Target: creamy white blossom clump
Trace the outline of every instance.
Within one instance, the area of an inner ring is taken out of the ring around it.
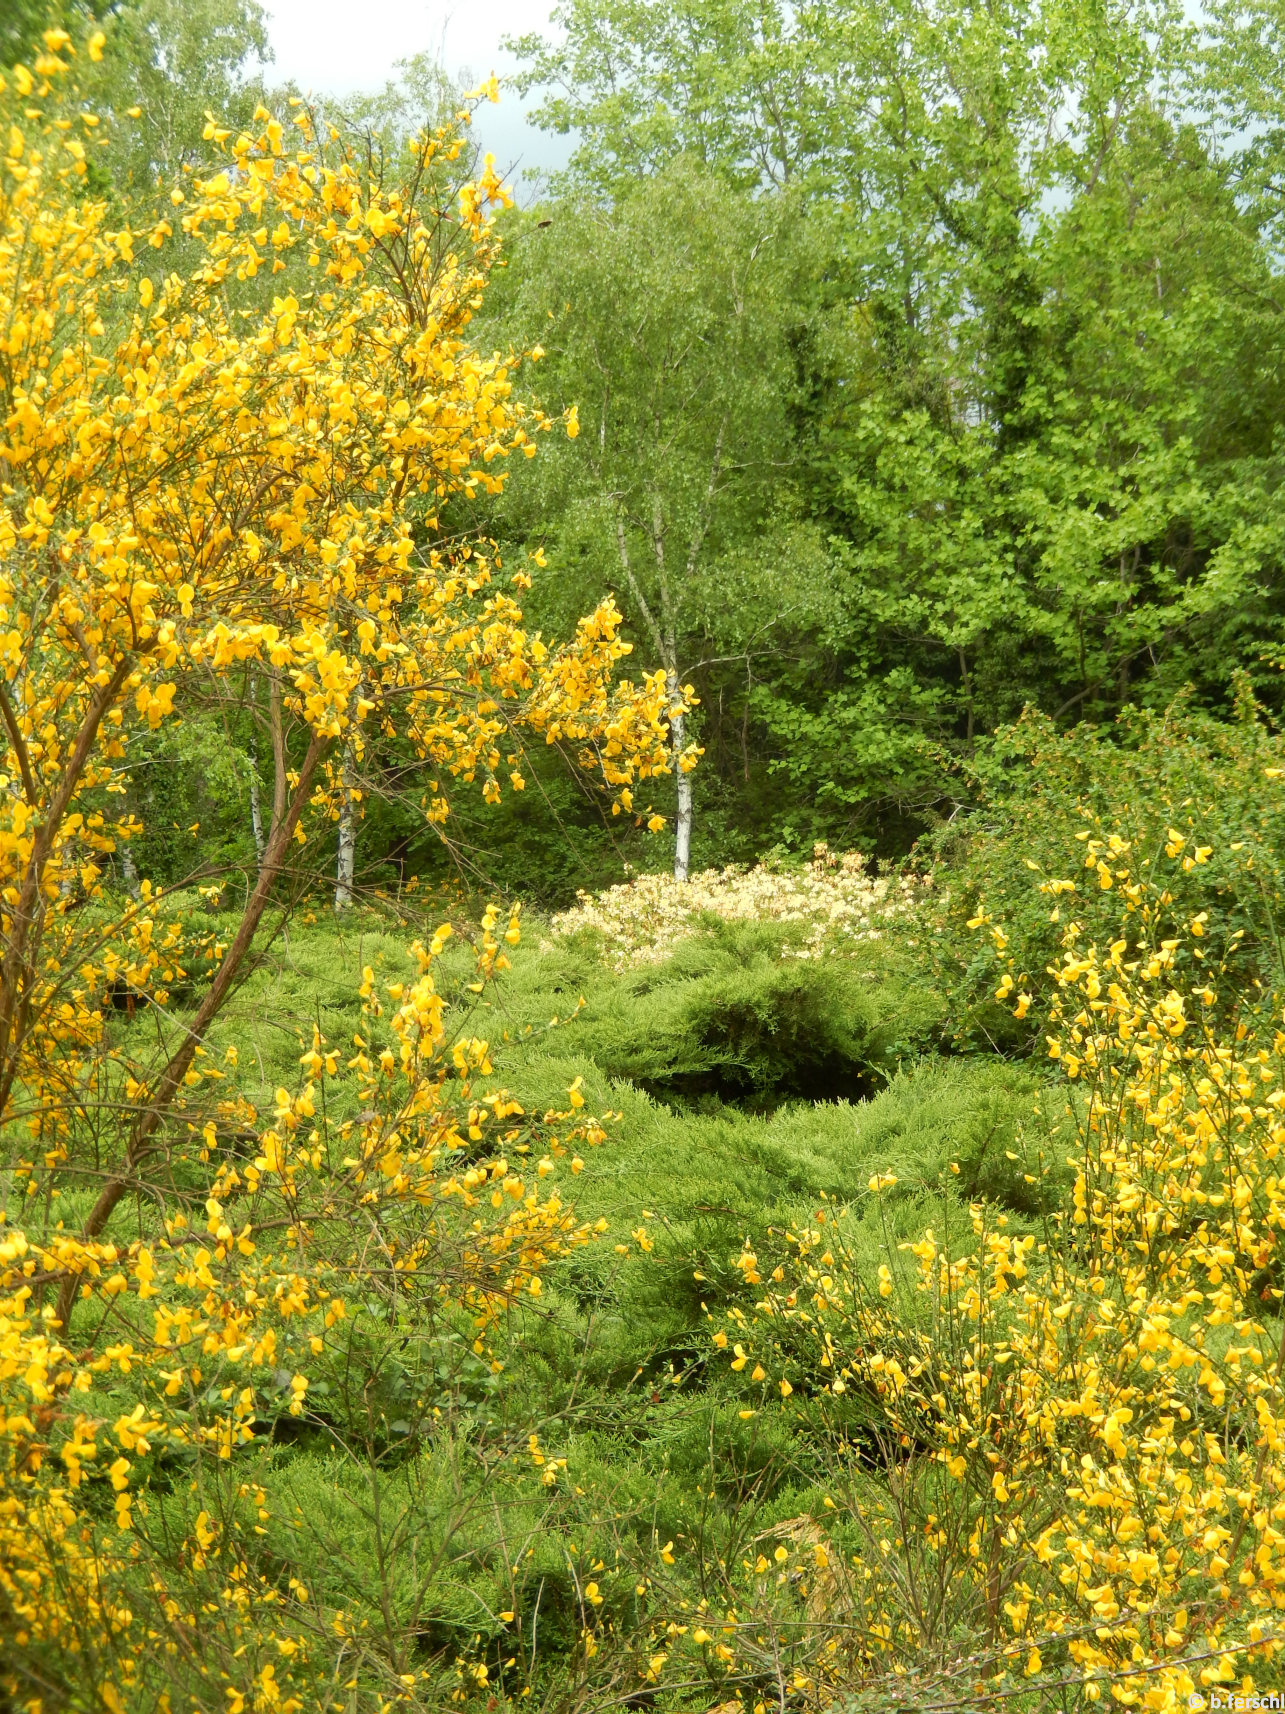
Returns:
[[[834,954],[879,937],[889,919],[912,908],[917,885],[911,878],[892,879],[871,875],[861,853],[834,854],[818,843],[810,865],[788,868],[765,864],[709,869],[679,883],[666,873],[646,874],[593,895],[581,890],[576,905],[552,918],[554,936],[567,936],[587,927],[601,935],[607,960],[617,970],[663,961],[708,913],[727,921],[775,922],[804,925],[802,934],[792,933],[782,955],[804,958]]]

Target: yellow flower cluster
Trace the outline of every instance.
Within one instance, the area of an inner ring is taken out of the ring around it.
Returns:
[[[193,1508],[182,1561],[213,1576],[214,1606],[198,1618],[201,1584],[149,1560],[149,1459],[162,1453],[201,1472],[203,1458],[227,1468],[266,1420],[309,1415],[311,1376],[349,1361],[365,1299],[388,1294],[413,1318],[453,1309],[464,1315],[477,1357],[499,1372],[488,1338],[497,1316],[541,1291],[541,1270],[594,1236],[554,1188],[561,1162],[605,1136],[576,1087],[565,1108],[529,1121],[515,1100],[474,1086],[491,1071],[488,1043],[455,1035],[434,976],[451,931],[444,926],[428,945],[410,949],[417,974],[378,993],[369,971],[363,986],[365,1020],[346,1056],[314,1030],[297,1090],[278,1089],[272,1113],[235,1152],[221,1138],[224,1125],[254,1117],[231,1099],[199,1138],[206,1182],[169,1190],[153,1232],[116,1243],[56,1233],[42,1239],[0,1210],[0,1602],[15,1650],[101,1650],[99,1693],[108,1707],[126,1707],[156,1636],[131,1608],[129,1590],[149,1565],[172,1636],[219,1616],[231,1635],[272,1645],[280,1704],[264,1699],[248,1668],[240,1689],[248,1707],[310,1707],[314,1671],[308,1591],[283,1596],[255,1567],[253,1531],[267,1516],[261,1494],[240,1524]],[[70,1340],[53,1315],[50,1289],[67,1277],[76,1285],[78,1335]],[[480,982],[503,965],[489,911],[477,951]],[[112,1412],[112,1378],[128,1374],[139,1404]],[[208,1682],[221,1707],[225,1691],[211,1657]],[[336,1104],[359,1115],[342,1121],[326,1117]]]
[[[755,1314],[732,1313],[738,1363],[758,1340],[763,1388],[802,1378],[838,1412],[865,1398],[878,1406],[895,1494],[862,1512],[872,1547],[847,1597],[867,1658],[918,1664],[931,1644],[926,1613],[905,1599],[907,1579],[935,1579],[939,1612],[966,1613],[993,1638],[989,1668],[971,1667],[976,1693],[1028,1675],[1137,1707],[1173,1710],[1219,1686],[1238,1694],[1278,1687],[1285,1639],[1285,1388],[1281,1253],[1285,1219],[1285,1032],[1257,1042],[1243,1023],[1226,1038],[1214,1027],[1212,972],[1180,988],[1173,980],[1181,942],[1115,942],[1106,952],[1080,945],[1073,924],[1054,972],[1061,998],[1048,1048],[1082,1092],[1070,1208],[1039,1232],[1010,1233],[1008,1216],[978,1204],[963,1232],[929,1232],[901,1249],[915,1260],[908,1280],[895,1252],[874,1279],[863,1278],[835,1218],[787,1237],[792,1260],[774,1272]],[[1116,851],[1112,880],[1144,890]],[[896,1181],[875,1175],[870,1192],[878,1198]]]
[[[582,891],[579,903],[551,919],[555,935],[566,936],[587,928],[601,937],[605,956],[616,971],[664,960],[707,914],[725,921],[774,922],[804,927],[802,936],[783,945],[783,955],[804,958],[832,955],[881,936],[889,920],[912,909],[916,884],[911,878],[872,877],[861,853],[835,855],[819,844],[809,865],[787,869],[761,864],[749,869],[736,865],[700,872],[679,883],[666,873],[645,874],[592,896]]]
[[[372,726],[403,739],[424,766],[424,813],[436,823],[448,814],[447,778],[478,786],[490,801],[522,785],[519,732],[568,741],[615,798],[668,765],[665,675],[620,684],[620,614],[606,601],[561,648],[528,631],[496,557],[474,544],[438,546],[437,513],[448,499],[501,487],[505,462],[551,425],[515,396],[516,354],[481,354],[466,335],[497,248],[490,210],[505,198],[492,170],[454,195],[459,126],[418,137],[399,183],[379,181],[298,101],[287,123],[260,109],[251,132],[207,131],[221,160],[174,191],[170,215],[136,232],[85,190],[86,151],[103,132],[71,87],[73,42],[52,30],[38,65],[0,77],[0,128],[11,140],[0,162],[0,708],[5,757],[0,765],[0,1114],[16,1087],[49,1080],[49,1031],[38,1027],[58,994],[60,1031],[83,1040],[92,1032],[64,978],[98,942],[74,927],[80,904],[98,896],[106,859],[135,829],[108,808],[122,788],[128,730],[169,720],[186,682],[252,668],[270,685],[276,733],[288,717],[308,738],[296,767],[281,744],[280,785],[258,889],[220,975],[230,984],[292,841],[306,841],[309,809],[330,816],[343,791],[337,758]]]
[[[536,730],[589,745],[617,787],[663,764],[664,679],[614,699],[610,680],[623,654],[618,614],[606,603],[563,652],[524,632],[512,598],[487,594],[496,562],[473,551],[454,557],[417,547],[416,533],[452,494],[499,490],[507,458],[535,452],[533,432],[551,426],[514,397],[515,354],[482,356],[465,337],[497,247],[488,209],[506,198],[488,163],[480,184],[461,188],[453,221],[438,207],[462,143],[456,128],[418,138],[402,186],[376,184],[297,101],[291,149],[282,123],[260,108],[254,135],[206,129],[227,165],[175,192],[175,215],[139,232],[112,226],[110,205],[83,197],[84,151],[67,130],[85,122],[73,98],[59,99],[66,65],[53,51],[42,61],[41,108],[27,108],[17,79],[1,94],[14,140],[0,168],[0,303],[6,310],[1,454],[9,472],[0,601],[6,677],[19,704],[5,720],[25,782],[66,775],[72,733],[88,736],[128,698],[152,727],[172,711],[176,674],[255,661],[280,676],[315,735],[333,739],[375,710],[411,709],[407,729],[421,755],[464,777],[495,781],[518,701],[529,697]],[[291,274],[279,295],[248,286],[261,271]],[[33,604],[37,567],[57,568],[46,602]],[[181,234],[184,273],[165,269]],[[156,253],[156,277],[137,272],[147,250]],[[228,307],[234,281],[248,307]]]

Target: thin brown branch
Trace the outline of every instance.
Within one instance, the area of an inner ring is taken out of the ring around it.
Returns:
[[[268,842],[259,875],[228,951],[181,1043],[168,1062],[150,1099],[138,1112],[120,1164],[104,1186],[81,1230],[86,1242],[98,1236],[128,1188],[136,1168],[184,1082],[201,1041],[230,992],[239,969],[252,944],[300,816],[310,795],[312,779],[332,742],[329,738],[313,735],[292,798]],[[68,1324],[76,1287],[76,1276],[68,1273],[60,1291],[57,1314],[64,1327]]]
[[[4,684],[0,681],[0,711],[17,759],[26,798],[29,805],[34,808],[38,801],[38,792],[31,768],[29,754]]]

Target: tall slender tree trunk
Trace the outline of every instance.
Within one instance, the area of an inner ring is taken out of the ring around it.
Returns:
[[[686,882],[688,878],[693,817],[693,798],[691,774],[680,766],[680,758],[685,747],[685,715],[673,714],[670,719],[670,738],[676,782],[677,806],[675,829],[675,848],[673,874],[677,881]]]
[[[253,838],[257,865],[262,866],[265,844],[256,756],[251,752],[250,761],[250,809]]]
[[[356,825],[356,786],[354,749],[350,741],[345,750],[342,773],[342,796],[340,813],[334,908],[338,912],[348,908],[352,901],[355,865]]]
[[[649,603],[635,573],[629,550],[624,511],[617,510],[615,522],[619,558],[632,596],[654,642],[672,693],[677,697],[681,684],[678,662],[677,609],[666,560],[666,525],[660,495],[654,494],[649,529],[657,573],[659,599],[656,609]],[[669,716],[671,755],[676,781],[676,806],[673,878],[685,883],[689,875],[694,806],[691,774],[679,765],[687,742],[685,714],[678,710]],[[710,510],[718,484],[726,420],[720,428],[704,504],[688,549],[684,574],[688,585],[693,580],[708,527]]]
[[[669,716],[671,758],[676,787],[675,839],[673,870],[674,879],[683,883],[688,880],[693,819],[693,796],[691,774],[680,766],[687,739],[685,713],[675,710]],[[671,695],[680,696],[681,677],[678,666],[676,628],[667,585],[663,583],[664,623],[662,658]],[[658,545],[657,556],[660,561],[663,555]]]
[[[269,679],[269,720],[273,753],[273,806],[267,842],[270,846],[283,816],[286,812],[289,790],[288,759],[280,680],[274,673]]]
[[[70,754],[63,762],[57,786],[38,820],[18,897],[12,902],[8,934],[0,967],[0,1115],[6,1111],[19,1066],[38,991],[40,953],[47,920],[47,900],[42,886],[62,826],[96,742],[101,722],[131,668],[133,656],[121,659],[107,682],[95,687]],[[20,768],[27,802],[35,818],[43,809],[25,742],[8,698],[0,686],[0,706]]]
[[[250,811],[257,866],[261,868],[266,844],[263,825],[260,781],[258,773],[258,727],[252,722],[251,735],[248,751],[250,770]],[[257,676],[252,674],[249,685],[249,698],[252,709],[256,706]]]
[[[297,822],[310,797],[313,779],[331,740],[314,734],[301,765],[295,788],[270,836],[256,883],[247,900],[238,928],[202,1001],[155,1085],[136,1108],[121,1160],[109,1174],[81,1230],[82,1240],[91,1241],[101,1233],[118,1203],[130,1187],[142,1163],[156,1146],[155,1137],[168,1116],[209,1026],[230,994],[266,909],[275,881],[282,871]],[[73,1271],[64,1275],[58,1298],[57,1320],[66,1330],[80,1277]],[[114,695],[123,673],[110,688]]]
[[[121,867],[124,883],[129,894],[133,899],[138,900],[141,896],[140,880],[132,852],[127,842],[121,844]]]

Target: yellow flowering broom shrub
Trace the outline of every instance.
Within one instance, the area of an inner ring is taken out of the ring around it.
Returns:
[[[208,1030],[251,967],[274,889],[332,817],[343,755],[375,728],[405,740],[424,768],[426,817],[443,820],[453,779],[494,798],[521,785],[521,734],[568,743],[617,797],[666,767],[671,692],[663,675],[622,683],[620,616],[607,601],[560,647],[526,630],[516,598],[528,579],[438,522],[444,507],[491,489],[548,424],[515,394],[519,354],[480,353],[466,333],[497,250],[490,212],[504,197],[488,161],[479,184],[458,184],[459,126],[417,138],[394,182],[297,103],[282,117],[259,110],[252,135],[207,127],[214,165],[172,190],[168,215],[136,229],[92,190],[88,164],[103,128],[74,91],[75,43],[54,29],[38,61],[0,76],[0,1099],[7,1212],[0,1257],[0,1673],[23,1707],[74,1692],[88,1707],[168,1707],[186,1675],[221,1708],[316,1706],[322,1661],[282,1613],[307,1595],[253,1554],[259,1500],[222,1476],[265,1422],[307,1414],[310,1366],[341,1359],[355,1286],[385,1313],[459,1317],[484,1364],[499,1311],[539,1289],[540,1267],[587,1235],[546,1182],[570,1139],[600,1134],[571,1108],[532,1131],[509,1101],[472,1095],[489,1050],[449,1020],[433,979],[440,934],[383,1022],[368,978],[369,1029],[353,1043],[314,1042],[299,1089],[281,1091],[266,1125],[207,1051]],[[278,786],[261,860],[230,933],[187,933],[150,891],[120,912],[103,889],[107,863],[138,827],[119,811],[129,733],[172,719],[190,684],[216,686],[233,671],[254,671],[268,687]],[[124,1035],[108,1025],[113,993],[146,1002],[155,1030]],[[479,983],[503,960],[494,912],[482,925]]]
[[[496,248],[487,207],[503,195],[491,171],[443,209],[459,135],[443,130],[414,144],[402,186],[369,180],[339,139],[316,137],[307,111],[296,110],[292,150],[282,123],[265,112],[256,137],[208,129],[226,164],[174,194],[173,217],[135,233],[84,192],[85,154],[97,128],[66,86],[70,42],[54,31],[35,72],[16,67],[0,93],[0,122],[10,139],[0,170],[0,398],[5,507],[0,512],[0,706],[9,754],[0,855],[6,950],[0,968],[0,1111],[26,1068],[33,1021],[62,1002],[61,975],[81,962],[74,907],[100,880],[103,857],[129,830],[107,814],[131,720],[155,727],[171,715],[183,676],[215,678],[253,664],[308,736],[296,767],[282,754],[272,823],[255,888],[205,1004],[217,1009],[233,980],[309,805],[328,807],[327,763],[372,721],[407,738],[431,775],[425,813],[437,822],[449,809],[443,779],[453,774],[496,798],[506,773],[521,787],[516,732],[569,741],[616,792],[665,767],[665,678],[618,686],[619,616],[609,602],[582,622],[571,645],[555,650],[524,630],[513,596],[493,583],[494,563],[467,545],[450,553],[433,542],[439,509],[454,496],[500,485],[503,460],[533,451],[534,420],[514,395],[514,358],[482,357],[464,336]],[[166,1072],[129,1151],[135,1157],[189,1066],[190,1046]],[[271,289],[279,270],[310,289]]]
[[[491,1071],[487,1042],[454,1035],[433,974],[451,931],[443,927],[428,946],[413,947],[419,973],[382,1001],[368,972],[357,1051],[344,1053],[315,1033],[296,1090],[278,1089],[272,1114],[234,1154],[217,1145],[221,1118],[244,1103],[226,1099],[155,1202],[156,1223],[116,1242],[0,1225],[0,1595],[9,1689],[37,1704],[42,1678],[78,1683],[113,1707],[187,1686],[195,1696],[221,1681],[253,1707],[323,1706],[329,1656],[312,1647],[318,1630],[343,1633],[342,1614],[318,1612],[297,1575],[282,1592],[253,1549],[269,1514],[263,1489],[246,1484],[236,1456],[275,1422],[309,1413],[311,1381],[369,1358],[371,1304],[382,1305],[403,1345],[454,1325],[468,1337],[473,1355],[499,1373],[491,1332],[522,1297],[539,1297],[541,1269],[592,1237],[556,1189],[560,1161],[604,1136],[576,1090],[567,1109],[529,1119],[511,1098],[474,1089]],[[482,983],[503,963],[494,909],[484,917],[476,962]],[[53,1317],[49,1293],[68,1275],[77,1283],[71,1338]],[[113,1412],[114,1383],[127,1375],[133,1405]],[[441,1410],[432,1395],[407,1407],[423,1423]],[[346,1093],[353,1117],[331,1117]]]
[[[1221,1027],[1217,974],[1182,958],[1181,942],[1147,935],[1144,881],[1122,935],[1106,949],[1083,945],[1072,922],[1053,973],[1058,993],[1048,1048],[1067,1076],[1079,1132],[1069,1208],[1020,1232],[995,1208],[977,1205],[954,1231],[946,1198],[942,1224],[892,1251],[873,1277],[859,1271],[839,1213],[783,1236],[786,1253],[772,1273],[748,1246],[740,1262],[748,1282],[765,1288],[753,1309],[735,1307],[714,1342],[754,1386],[751,1408],[789,1411],[830,1445],[832,1489],[847,1501],[820,1520],[847,1548],[828,1547],[820,1647],[807,1687],[818,1703],[894,1672],[905,1694],[1008,1700],[1019,1686],[1168,1710],[1221,1686],[1245,1692],[1279,1687],[1285,1632],[1285,1393],[1281,1237],[1285,1222],[1285,1033]],[[876,1173],[868,1194],[885,1198],[896,1180]]]
[[[1244,674],[1234,676],[1235,719],[1217,719],[1201,712],[1183,691],[1166,708],[1125,710],[1111,727],[1063,730],[1031,708],[998,741],[994,759],[973,782],[983,813],[945,827],[926,841],[919,860],[932,863],[937,883],[927,895],[921,951],[925,968],[947,997],[957,1040],[1013,1052],[1031,1049],[1054,986],[1048,973],[1068,922],[1077,919],[1091,936],[1108,945],[1130,903],[1150,913],[1156,938],[1172,935],[1194,920],[1203,932],[1183,937],[1193,958],[1197,950],[1233,969],[1234,984],[1223,983],[1225,998],[1280,980],[1278,922],[1285,896],[1279,855],[1285,842],[1285,757],[1279,732],[1260,707]],[[1005,937],[1015,992],[1009,1008],[994,991],[989,950],[975,931],[977,917],[992,922]],[[1024,992],[1033,1008],[1026,1020],[1011,1009]],[[1121,844],[1129,851],[1128,863],[1116,862]]]

